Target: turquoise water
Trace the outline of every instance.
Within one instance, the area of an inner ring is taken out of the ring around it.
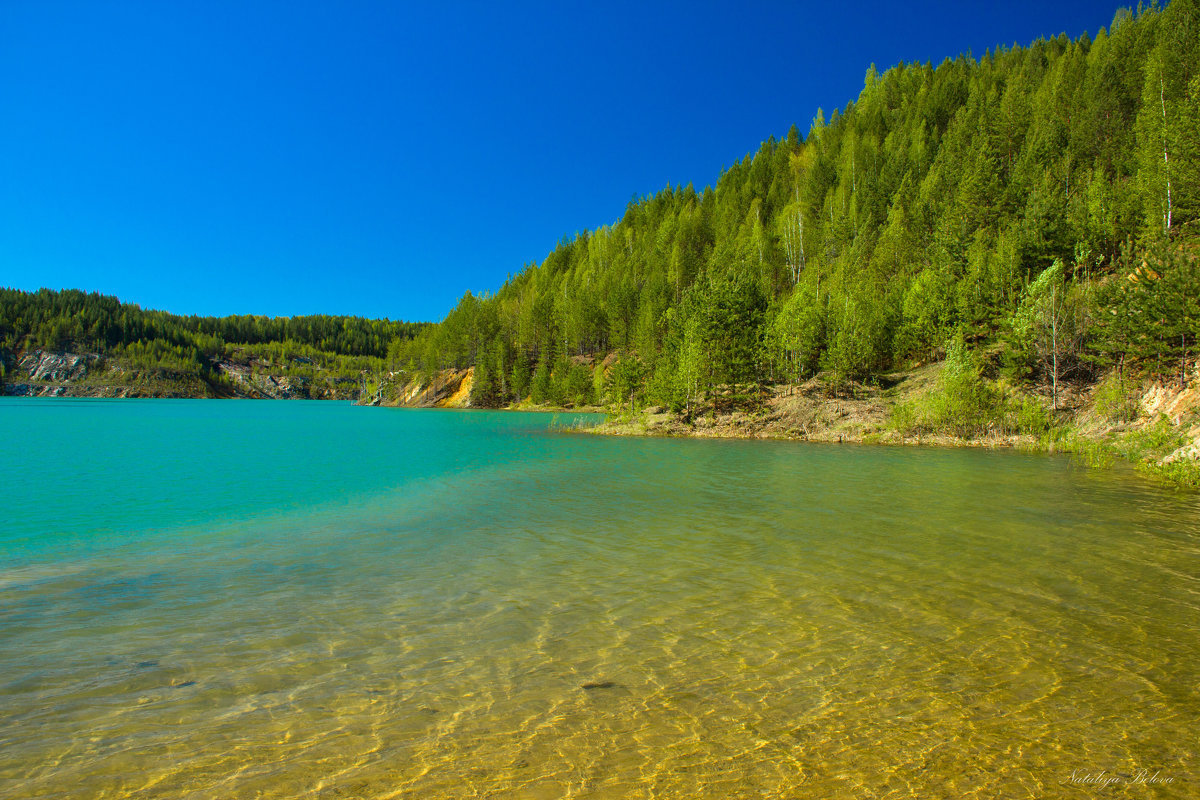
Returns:
[[[1090,471],[1064,459],[1005,452],[593,437],[556,430],[552,415],[359,408],[337,403],[225,401],[91,401],[3,399],[0,468],[8,511],[0,533],[0,797],[978,797],[1069,796],[1191,797],[1200,793],[1195,737],[1200,695],[1200,501],[1145,483],[1127,471]]]

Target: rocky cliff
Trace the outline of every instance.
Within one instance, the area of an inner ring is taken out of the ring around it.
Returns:
[[[261,399],[321,399],[358,400],[363,384],[360,380],[332,375],[292,375],[259,363],[239,364],[224,360],[214,363],[209,373],[186,372],[162,368],[149,369],[139,368],[119,357],[106,358],[97,354],[32,350],[15,357],[6,372],[0,394],[12,396],[70,397],[149,397],[182,398],[229,397]]]
[[[230,383],[235,397],[277,399],[319,399],[358,400],[362,390],[362,382],[354,379],[331,376],[317,378],[273,373],[267,368],[256,365],[245,366],[222,360],[215,365],[216,371]]]
[[[126,365],[109,361],[96,354],[33,350],[20,355],[11,369],[7,371],[2,389],[3,394],[12,396],[81,397],[197,396],[193,392],[202,390],[202,381],[181,381],[178,375],[168,386],[166,382],[156,391],[140,382]],[[188,386],[193,383],[200,383],[189,391]]]
[[[363,405],[420,408],[469,408],[474,368],[458,370],[444,370],[429,378],[402,373],[388,373],[367,393],[358,401]]]

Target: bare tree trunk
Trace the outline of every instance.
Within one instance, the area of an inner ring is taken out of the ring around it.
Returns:
[[[795,214],[795,228],[790,223],[784,227],[784,242],[786,250],[786,255],[793,279],[793,285],[798,284],[802,273],[806,265],[804,250],[803,233],[804,222],[802,210],[798,205]],[[797,191],[796,200],[799,204],[799,195]]]
[[[800,272],[802,272],[806,264],[804,249],[803,229],[804,225],[803,215],[803,211],[801,208],[798,212],[798,234],[799,254],[800,258],[796,281],[798,282]]]
[[[1186,374],[1187,356],[1186,333],[1181,333],[1181,350],[1180,373],[1180,388],[1187,388],[1187,378]]]
[[[789,225],[784,232],[784,242],[786,254],[790,271],[793,278],[793,284],[798,283],[799,277],[799,258],[793,234]]]
[[[1057,389],[1059,373],[1058,360],[1058,332],[1059,310],[1057,306],[1057,286],[1052,290],[1051,307],[1051,315],[1052,375],[1052,409],[1057,411]]]
[[[1171,190],[1168,149],[1167,122],[1167,116],[1165,106],[1165,91],[1163,81],[1160,76],[1160,102],[1162,110],[1163,124],[1163,144],[1164,168],[1166,179],[1166,198],[1167,202],[1165,216],[1165,233],[1169,233],[1172,222],[1172,213]]]

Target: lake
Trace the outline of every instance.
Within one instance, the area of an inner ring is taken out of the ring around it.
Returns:
[[[361,408],[334,402],[4,400],[0,467],[6,510],[0,534],[0,797],[736,798],[741,797],[1193,797],[1200,794],[1200,499],[1148,483],[1127,469],[1090,470],[1065,458],[1000,451],[600,437],[566,431],[577,415]]]

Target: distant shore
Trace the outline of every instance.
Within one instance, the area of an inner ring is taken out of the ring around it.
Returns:
[[[963,404],[949,402],[940,362],[886,376],[877,384],[836,384],[823,375],[801,384],[722,386],[703,391],[678,411],[652,405],[634,407],[567,407],[521,403],[505,407],[509,410],[608,414],[606,421],[585,430],[593,435],[799,440],[816,442],[1020,448],[1032,451],[1073,453],[1096,465],[1126,460],[1148,475],[1175,486],[1200,490],[1200,363],[1193,364],[1189,382],[1122,382],[1115,394],[1113,375],[1091,385],[1062,386],[1052,402],[1045,387],[1014,388],[980,378]],[[329,374],[295,375],[260,364],[218,363],[216,380],[164,370],[146,372],[98,355],[33,351],[23,355],[0,389],[2,395],[36,397],[329,399],[366,405],[420,408],[470,408],[473,369],[445,370],[429,378],[398,373],[355,380]]]
[[[0,386],[0,395],[30,397],[312,399],[357,400],[362,394],[365,381],[326,373],[306,365],[304,370],[282,368],[248,359],[243,364],[226,359],[217,361],[208,374],[165,367],[146,368],[121,357],[110,357],[88,352],[58,352],[38,349],[25,352],[15,359],[15,365]]]
[[[1127,460],[1153,479],[1184,488],[1200,488],[1200,362],[1192,365],[1193,378],[1182,388],[1177,382],[1140,382],[1109,375],[1094,383],[1060,386],[1052,399],[1049,387],[1011,387],[998,380],[975,376],[964,386],[947,385],[942,361],[891,374],[873,384],[837,384],[824,374],[801,384],[722,386],[700,393],[692,403],[677,411],[649,404],[632,408],[567,407],[522,403],[505,407],[509,410],[603,412],[609,416],[603,423],[582,430],[595,435],[798,440],[816,442],[1019,448],[1030,451],[1072,453],[1095,465]],[[402,376],[380,383],[374,395],[360,400],[361,404],[432,408],[470,408],[473,369],[448,370],[431,377]]]

